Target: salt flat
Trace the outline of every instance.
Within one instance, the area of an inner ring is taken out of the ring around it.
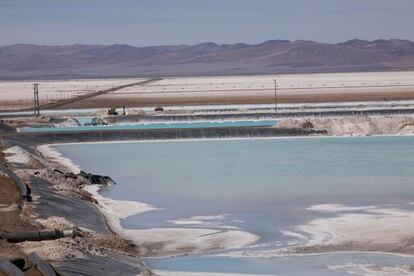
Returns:
[[[350,87],[390,86],[407,85],[414,86],[414,72],[370,72],[368,73],[340,73],[318,74],[302,74],[280,75],[237,76],[221,77],[200,77],[178,78],[166,78],[158,82],[153,83],[144,87],[130,87],[114,92],[117,94],[144,92],[159,92],[163,91],[170,92],[191,92],[198,91],[235,90],[251,90],[274,89],[274,80],[277,79],[277,84],[280,89],[301,89],[339,87],[337,88]]]
[[[43,80],[11,81],[0,81],[0,109],[15,109],[31,107],[33,98],[33,83],[39,83],[39,96],[41,104],[49,103],[55,101],[74,97],[102,90],[136,81],[141,79],[87,79],[77,80],[72,80],[59,81]]]
[[[278,102],[286,103],[309,102],[321,102],[401,100],[406,99],[414,99],[414,72],[372,72],[370,73],[350,73],[283,75],[236,76],[222,77],[205,77],[167,78],[142,86],[133,86],[80,102],[74,103],[64,107],[69,108],[89,107],[94,108],[116,106],[139,107],[143,106],[170,105],[228,104],[261,104],[274,102],[274,80],[277,79],[277,86]]]
[[[404,72],[383,72],[347,73],[271,75],[199,77],[167,78],[144,85],[137,85],[118,90],[112,93],[102,95],[65,105],[63,108],[104,108],[114,106],[140,107],[161,105],[165,106],[178,105],[237,104],[262,104],[274,102],[274,80],[277,79],[277,90],[278,102],[285,103],[333,102],[352,101],[414,100],[414,70]],[[39,83],[39,92],[41,104],[98,91],[120,85],[135,82],[140,79],[87,79],[83,80],[51,81],[0,81],[0,109],[16,109],[22,106],[26,108],[32,106],[33,88],[33,83]]]

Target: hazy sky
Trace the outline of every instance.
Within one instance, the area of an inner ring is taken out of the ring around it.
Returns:
[[[340,42],[355,38],[367,39],[371,40],[381,38],[398,38],[414,40],[414,0],[66,0],[0,0],[0,45],[19,43],[29,43],[57,45],[81,43],[86,44],[108,44],[119,43],[140,46],[170,44],[193,44],[210,41],[221,43],[231,43],[240,42],[255,43],[273,39],[302,39],[326,42]]]

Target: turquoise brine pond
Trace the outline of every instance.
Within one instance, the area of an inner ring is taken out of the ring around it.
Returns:
[[[236,227],[259,236],[259,240],[251,250],[275,249],[285,247],[292,239],[283,235],[280,230],[318,218],[322,214],[305,209],[316,204],[343,204],[349,206],[361,206],[374,205],[410,209],[414,196],[414,137],[393,137],[300,138],[264,139],[174,141],[82,144],[60,145],[53,147],[86,171],[110,176],[118,183],[100,192],[106,197],[121,200],[130,200],[148,203],[162,209],[129,217],[121,221],[124,228],[140,229],[181,227],[173,222],[196,216],[221,216],[210,228],[225,230],[224,226]],[[279,258],[275,259],[249,258],[236,258],[220,257],[213,254],[167,259],[153,259],[148,261],[149,266],[160,270],[211,273],[240,273],[262,275],[348,275],[344,272],[328,269],[328,265],[344,265],[351,259],[362,264],[368,259],[377,264],[410,264],[414,259],[393,256],[349,254],[344,257],[334,255]],[[185,228],[207,228],[192,223],[181,226]]]
[[[22,132],[60,132],[83,131],[91,131],[114,130],[145,130],[168,129],[185,129],[208,128],[218,128],[241,127],[269,127],[275,125],[277,121],[271,120],[265,121],[234,121],[212,122],[183,122],[171,123],[167,122],[159,123],[131,124],[120,124],[97,126],[88,126],[80,125],[82,126],[64,127],[26,127],[18,129]],[[77,119],[80,119],[80,123],[83,124],[91,121],[89,118],[81,117]]]

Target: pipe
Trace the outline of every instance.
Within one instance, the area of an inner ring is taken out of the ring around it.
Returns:
[[[75,227],[71,230],[58,230],[56,229],[52,231],[38,231],[24,232],[8,233],[4,233],[0,234],[0,238],[5,239],[9,243],[18,243],[28,241],[37,241],[52,240],[69,237],[75,238],[76,237],[81,237],[83,236],[78,228]]]

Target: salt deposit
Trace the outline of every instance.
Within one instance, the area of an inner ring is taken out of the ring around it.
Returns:
[[[52,146],[50,145],[41,145],[36,148],[42,153],[44,157],[48,158],[52,161],[60,164],[67,168],[73,173],[78,174],[81,170],[80,168],[69,159],[62,156],[58,151],[54,150]]]
[[[0,110],[12,110],[30,108],[33,104],[33,84],[38,82],[39,92],[39,99],[41,104],[45,104],[61,100],[75,97],[111,88],[117,86],[138,81],[142,79],[89,79],[85,80],[64,80],[66,81],[44,80],[18,81],[0,81]]]
[[[221,273],[207,272],[195,272],[175,271],[169,271],[157,270],[153,270],[153,271],[156,275],[163,276],[204,276],[253,276],[268,276],[264,274],[248,274],[242,273],[244,274],[230,273],[225,273],[219,272]]]
[[[321,208],[318,206],[311,206],[310,210],[318,210],[322,212],[340,212],[330,217],[322,217],[312,220],[305,224],[286,229],[280,230],[286,235],[300,241],[300,246],[292,248],[291,252],[295,253],[314,253],[330,251],[373,251],[392,252],[398,247],[400,252],[407,253],[413,252],[410,242],[414,228],[414,212],[410,210],[375,207],[340,207],[333,205],[333,209],[329,210],[328,206]]]
[[[313,128],[320,129],[327,129],[328,135],[335,136],[356,136],[379,135],[410,135],[414,134],[414,117],[410,116],[347,116],[345,117],[330,117],[332,118],[322,117],[294,118],[283,119],[279,120],[276,127],[281,128],[291,127],[296,128],[302,128],[305,123],[310,124]]]
[[[399,85],[407,85],[414,86],[414,72],[377,72],[375,73],[329,73],[321,74],[267,75],[245,76],[209,77],[166,78],[148,85],[140,87],[129,87],[115,92],[115,94],[127,94],[157,92],[180,92],[211,91],[224,90],[228,91],[235,90],[239,91],[244,89],[253,90],[263,90],[274,89],[274,79],[277,79],[279,89],[305,89],[326,88],[324,89],[336,88],[365,87]]]
[[[340,204],[323,204],[319,205],[314,205],[306,209],[311,211],[326,212],[332,212],[361,211],[368,210],[376,208],[379,208],[376,206],[369,206],[351,207]]]
[[[158,209],[150,205],[133,201],[119,201],[103,197],[98,192],[98,186],[88,186],[84,189],[91,193],[98,202],[98,207],[106,217],[112,229],[125,238],[133,241],[138,244],[152,243],[163,244],[162,251],[164,255],[171,255],[187,253],[191,252],[194,253],[206,252],[219,249],[240,248],[256,242],[260,237],[247,232],[236,230],[222,231],[224,230],[200,229],[178,228],[138,229],[126,229],[121,226],[120,219],[130,216]]]
[[[352,275],[371,276],[380,276],[382,275],[393,276],[414,275],[414,271],[413,268],[407,265],[399,266],[386,266],[368,265],[349,263],[345,265],[332,266],[328,266],[331,270],[344,271]]]
[[[101,186],[97,185],[92,185],[90,186],[86,186],[84,189],[93,195],[93,196],[99,203],[99,207],[104,214],[106,214],[110,221],[112,226],[116,226],[116,229],[120,230],[123,227],[119,225],[119,220],[134,215],[146,212],[153,210],[160,210],[150,205],[134,201],[123,201],[102,197],[98,192]]]
[[[232,229],[239,229],[239,227],[227,225],[225,225],[223,221],[227,219],[229,215],[227,214],[219,214],[221,215],[209,216],[195,216],[187,218],[185,218],[177,220],[171,220],[167,221],[169,222],[176,225],[195,225],[208,228]],[[232,220],[233,223],[236,220]],[[236,221],[240,223],[242,221]]]
[[[274,94],[274,80],[277,79],[278,95],[283,102],[295,103],[300,102],[324,102],[361,101],[406,100],[414,98],[413,90],[414,86],[414,72],[377,72],[375,73],[342,73],[283,75],[236,76],[222,77],[205,77],[167,78],[141,86],[129,87],[96,97],[92,100],[70,104],[65,107],[70,108],[82,107],[87,108],[107,107],[114,105],[132,107],[145,107],[157,105],[195,105],[206,104],[210,105],[221,104],[268,104],[273,102]]]
[[[74,80],[57,81],[47,80],[16,81],[0,81],[0,100],[4,101],[9,100],[32,100],[33,96],[33,83],[39,83],[39,89],[40,97],[49,97],[51,101],[55,97],[62,97],[67,94],[76,95],[83,93],[95,92],[101,90],[107,89],[116,86],[138,81],[144,79],[89,79],[79,80],[74,79]]]
[[[31,156],[27,151],[18,146],[14,146],[4,151],[4,153],[9,154],[11,155],[5,157],[8,162],[14,163],[18,163],[25,164],[29,162],[32,157]]]

